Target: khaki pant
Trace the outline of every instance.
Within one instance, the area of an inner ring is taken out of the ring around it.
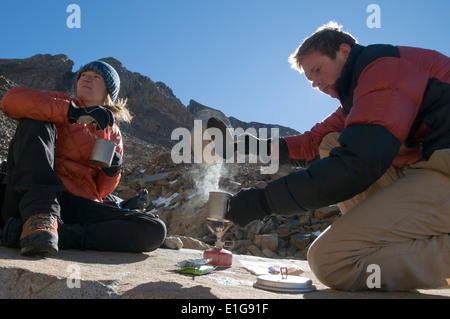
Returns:
[[[450,277],[450,204],[450,149],[435,151],[429,160],[412,165],[404,169],[392,167],[380,179],[364,192],[351,199],[339,204],[344,214],[315,240],[308,251],[308,261],[313,272],[322,283],[334,289],[353,291],[369,289],[391,291],[436,288],[448,285],[445,279]],[[332,147],[337,145],[338,132],[325,136],[320,148],[321,156],[327,156]]]

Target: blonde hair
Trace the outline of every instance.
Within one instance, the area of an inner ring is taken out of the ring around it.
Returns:
[[[109,109],[113,112],[114,118],[119,122],[127,122],[127,123],[131,122],[132,118],[132,117],[129,111],[126,107],[127,101],[127,99],[118,98],[115,102],[111,98],[110,94],[107,94],[106,98],[103,104],[103,106]]]
[[[301,73],[303,73],[303,69],[301,64],[304,57],[316,50],[334,60],[341,44],[345,43],[352,47],[357,41],[352,35],[342,30],[343,26],[334,21],[331,21],[326,24],[318,28],[314,34],[304,40],[294,53],[289,56],[289,62],[292,68],[297,70]]]

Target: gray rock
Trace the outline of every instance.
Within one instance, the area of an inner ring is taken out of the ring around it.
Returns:
[[[290,244],[294,246],[299,250],[303,250],[304,249],[308,246],[311,241],[311,235],[309,234],[295,234],[290,237]]]

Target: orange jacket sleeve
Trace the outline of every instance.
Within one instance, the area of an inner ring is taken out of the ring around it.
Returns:
[[[19,87],[7,91],[4,95],[1,103],[1,107],[4,114],[9,118],[16,120],[23,118],[28,118],[43,121],[48,121],[57,124],[68,124],[67,116],[70,100],[64,93],[60,92],[40,91],[23,87]]]

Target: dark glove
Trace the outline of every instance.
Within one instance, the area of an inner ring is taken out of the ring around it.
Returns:
[[[112,111],[104,107],[100,106],[93,106],[82,108],[75,105],[73,101],[71,101],[67,114],[67,116],[69,123],[74,124],[74,123],[95,124],[97,130],[105,130],[108,126],[112,127],[114,124],[114,117]]]
[[[247,155],[251,154],[259,156],[260,155],[260,151],[264,151],[264,155],[271,155],[271,139],[266,140],[267,142],[266,146],[267,148],[266,150],[260,149],[260,139],[257,137],[253,135],[248,133],[244,133],[244,134],[237,136],[237,140],[234,144],[234,149],[236,153],[238,150],[238,144],[240,143],[244,143],[244,154]],[[250,152],[250,144],[254,148],[255,144],[257,149],[253,149],[251,150],[257,152]]]
[[[252,221],[263,218],[271,213],[264,195],[264,189],[246,188],[247,189],[242,189],[235,195],[231,198],[229,204],[229,208],[226,214],[225,213],[225,218],[243,227],[244,227]]]
[[[112,177],[118,174],[122,169],[122,156],[116,151],[115,150],[114,155],[110,167],[102,168],[102,170],[104,173],[110,177]]]

